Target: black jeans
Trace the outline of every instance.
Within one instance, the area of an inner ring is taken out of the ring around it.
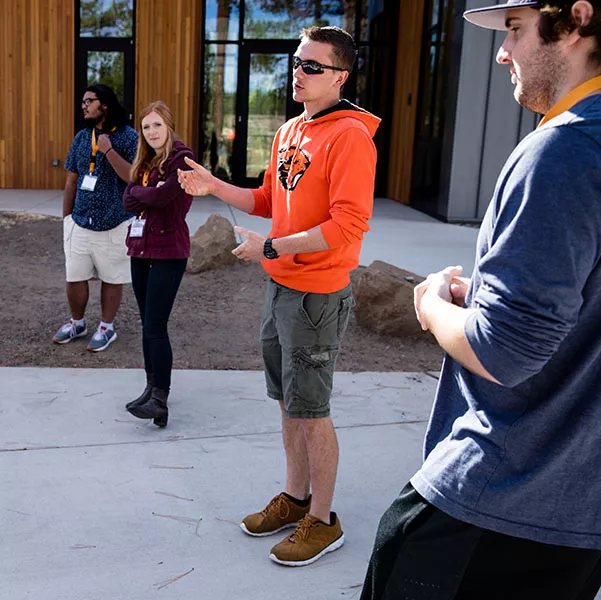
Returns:
[[[172,350],[168,334],[167,325],[177,292],[185,271],[187,259],[144,259],[131,257],[131,264],[132,284],[140,312],[143,329],[143,352],[146,373],[152,377],[152,385],[169,392],[171,382],[172,360]]]
[[[540,543],[493,532],[457,520],[435,508],[419,495],[408,483],[381,519],[373,551],[360,600],[593,600],[601,584],[601,551],[573,548]]]

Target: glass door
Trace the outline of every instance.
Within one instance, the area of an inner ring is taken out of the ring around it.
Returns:
[[[236,133],[234,145],[234,158],[232,167],[234,183],[247,187],[255,187],[260,185],[271,156],[272,143],[276,132],[287,120],[301,113],[303,109],[302,104],[295,103],[292,98],[292,79],[291,58],[299,42],[252,41],[244,43],[240,48],[236,121]]]
[[[80,0],[76,5],[76,73],[75,106],[75,130],[78,131],[83,125],[83,118],[80,103],[85,89],[90,85],[102,83],[112,87],[123,106],[128,110],[130,117],[130,124],[133,124],[135,68],[134,41],[134,20],[135,13],[134,0],[124,0],[116,3],[111,0]]]
[[[78,71],[76,95],[76,131],[83,126],[82,114],[79,105],[85,89],[90,85],[101,83],[105,84],[113,88],[120,102],[129,112],[130,125],[133,125],[134,91],[134,51],[133,44],[128,40],[89,40],[85,39],[80,41],[78,52]]]

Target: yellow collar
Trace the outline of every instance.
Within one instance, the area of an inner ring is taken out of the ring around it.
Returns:
[[[560,114],[568,110],[580,101],[592,93],[601,90],[601,76],[598,76],[583,83],[575,88],[557,102],[544,116],[538,125],[537,128],[543,125]]]

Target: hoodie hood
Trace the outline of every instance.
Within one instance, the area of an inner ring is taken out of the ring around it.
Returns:
[[[170,160],[174,159],[184,152],[192,153],[191,151],[180,139],[176,139],[173,144],[170,156]]]
[[[381,121],[382,120],[364,109],[356,105],[345,99],[341,99],[336,105],[317,113],[305,121],[306,124],[319,123],[346,118],[353,118],[358,120],[366,126],[372,139]]]

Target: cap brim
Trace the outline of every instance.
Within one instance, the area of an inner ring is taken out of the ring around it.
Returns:
[[[520,2],[508,4],[503,4],[473,9],[464,12],[463,16],[468,22],[481,27],[494,30],[506,31],[506,14],[508,10],[513,9],[539,6],[540,2],[536,0]]]

